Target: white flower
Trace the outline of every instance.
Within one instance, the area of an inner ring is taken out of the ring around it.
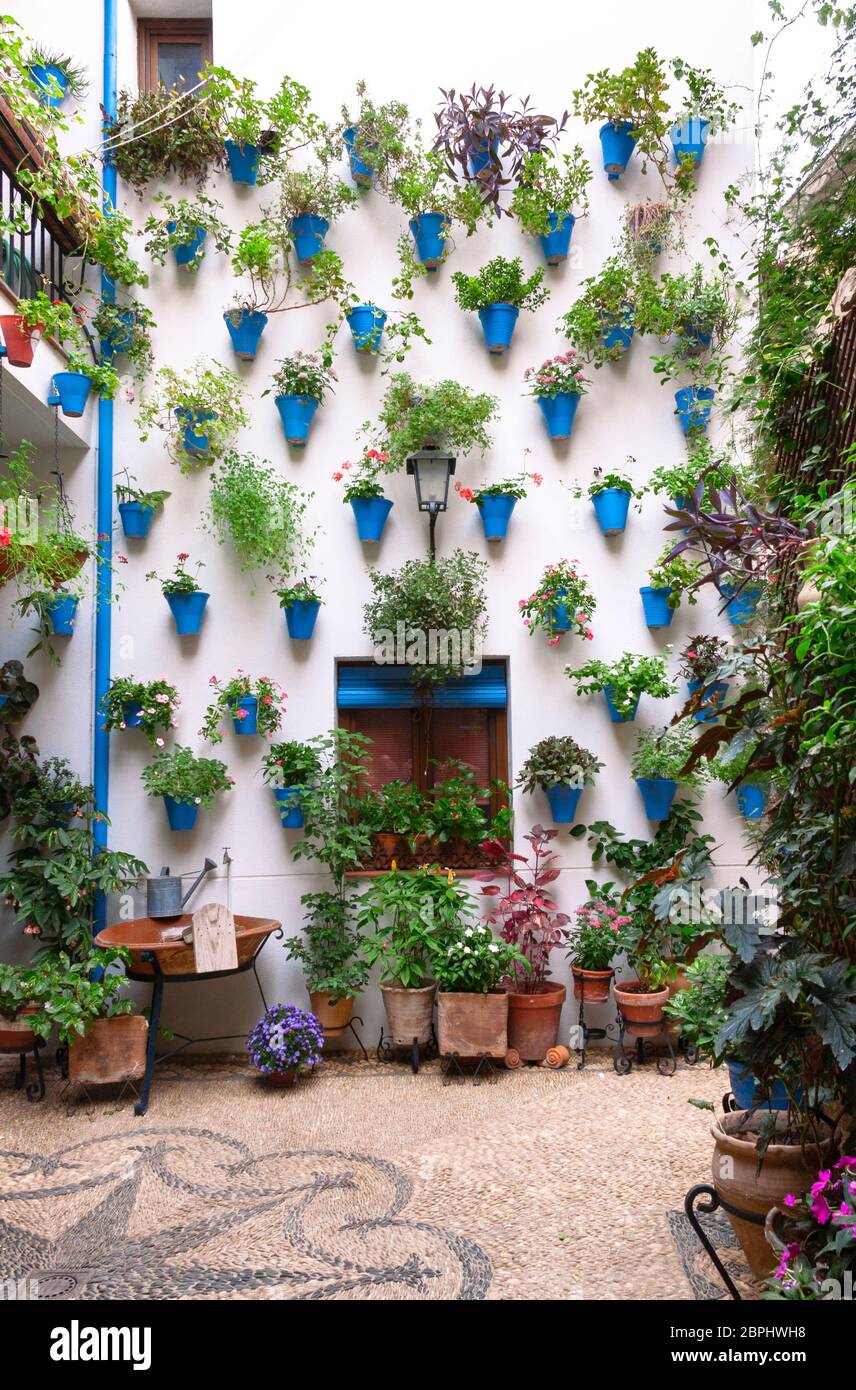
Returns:
[[[463,949],[463,953],[466,954],[472,954],[471,948],[468,946],[464,946]]]
[[[499,948],[497,943],[493,942],[494,943],[489,944],[487,950],[493,953],[498,952]]]
[[[201,805],[201,797],[198,796],[194,798],[195,804],[199,805],[200,803]]]

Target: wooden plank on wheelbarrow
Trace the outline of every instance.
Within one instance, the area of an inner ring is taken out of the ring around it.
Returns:
[[[195,968],[198,973],[205,973],[236,969],[238,964],[235,918],[224,905],[210,902],[195,912],[192,919]]]

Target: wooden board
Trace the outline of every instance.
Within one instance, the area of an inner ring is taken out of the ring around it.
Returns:
[[[238,963],[236,939],[236,926],[234,917],[223,904],[209,903],[194,913],[192,918],[195,970],[199,973],[236,969]]]

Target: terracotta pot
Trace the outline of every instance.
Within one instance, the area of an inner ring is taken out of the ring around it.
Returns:
[[[663,1006],[669,999],[669,987],[653,992],[645,992],[639,982],[637,981],[614,986],[614,993],[616,1004],[626,1023],[632,1025],[646,1025],[661,1024],[663,1020]]]
[[[284,1072],[265,1073],[264,1078],[270,1085],[281,1088],[293,1086],[296,1082],[298,1073],[296,1067]]]
[[[27,1051],[33,1047],[36,1039],[35,1035],[27,1020],[38,1012],[37,1006],[29,1005],[23,1007],[17,1015],[13,1018],[0,1014],[0,1048],[18,1048],[22,1051]]]
[[[0,315],[0,326],[7,351],[7,359],[10,365],[21,367],[28,367],[32,364],[35,346],[34,336],[37,342],[43,331],[43,327],[25,325],[21,315],[14,314],[10,315]]]
[[[438,1041],[440,1054],[444,1056],[455,1054],[461,1057],[473,1057],[485,1055],[503,1059],[508,1049],[508,995],[504,990],[490,993],[442,992],[437,995],[438,1017]]]
[[[395,1045],[410,1046],[415,1041],[421,1045],[431,1038],[433,1006],[436,983],[424,987],[407,989],[385,986],[381,988],[392,1040]]]
[[[98,1019],[93,1022],[82,1037],[76,1037],[69,1044],[69,1082],[82,1085],[101,1085],[140,1080],[144,1074],[148,1027],[147,1020],[141,1015],[120,1015],[115,1017]]]
[[[686,969],[680,966],[677,970],[674,980],[669,982],[668,987],[669,995],[670,999],[680,992],[689,988],[691,983],[688,976]]]
[[[391,858],[396,855],[402,842],[402,838],[399,834],[390,832],[378,832],[374,837],[379,850],[382,854]]]
[[[318,1019],[325,1033],[341,1031],[347,1027],[353,1011],[354,1001],[352,997],[338,999],[333,1003],[334,996],[324,992],[310,991],[309,995],[311,1011]]]
[[[558,982],[547,981],[537,991],[529,993],[510,992],[509,997],[508,1036],[509,1048],[517,1052],[523,1061],[542,1062],[547,1052],[557,1041],[562,1008],[566,997],[566,987]]]
[[[753,1275],[760,1280],[766,1278],[773,1270],[777,1259],[765,1236],[764,1224],[757,1225],[735,1214],[728,1207],[766,1219],[770,1209],[781,1207],[787,1194],[800,1196],[808,1190],[820,1169],[827,1166],[833,1156],[833,1140],[826,1126],[820,1126],[826,1137],[819,1146],[809,1142],[806,1146],[771,1143],[767,1149],[759,1173],[755,1141],[752,1137],[741,1138],[737,1133],[742,1127],[747,1134],[755,1133],[768,1116],[758,1114],[748,1117],[747,1111],[736,1111],[724,1115],[721,1122],[725,1132],[716,1124],[711,1126],[715,1147],[712,1163],[713,1183],[726,1208],[726,1214],[745,1254]],[[787,1113],[779,1112],[776,1117],[777,1130],[786,1131]]]
[[[573,966],[572,971],[574,982],[574,995],[576,999],[583,999],[589,1002],[608,1002],[610,985],[615,970],[595,971],[586,970]]]

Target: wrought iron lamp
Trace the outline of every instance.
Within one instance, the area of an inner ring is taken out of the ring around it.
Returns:
[[[435,531],[438,514],[447,509],[450,477],[455,473],[456,458],[433,446],[428,446],[408,456],[406,462],[406,473],[414,477],[419,511],[429,514],[429,550],[431,561],[435,559]]]

